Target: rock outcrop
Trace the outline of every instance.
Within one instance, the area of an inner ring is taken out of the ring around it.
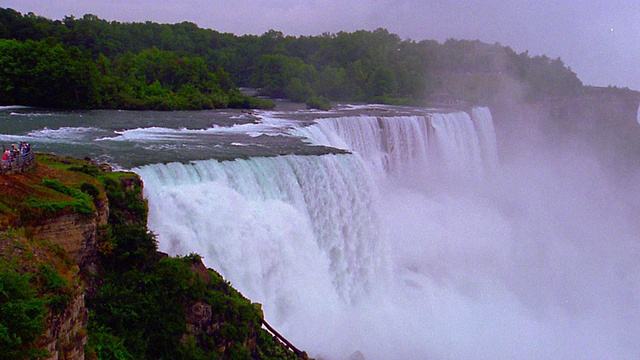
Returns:
[[[66,307],[62,312],[57,314],[51,310],[47,313],[46,328],[45,333],[41,341],[45,349],[47,349],[50,355],[47,359],[54,360],[64,359],[85,360],[85,352],[84,347],[88,340],[87,332],[88,310],[85,303],[85,289],[82,284],[78,284],[74,289],[71,297]]]
[[[197,254],[175,259],[157,251],[156,239],[146,226],[148,207],[142,195],[142,181],[136,174],[114,172],[86,161],[43,155],[36,159],[38,163],[35,168],[22,174],[2,175],[0,198],[0,264],[11,264],[13,273],[28,274],[43,310],[44,333],[36,333],[33,342],[16,351],[46,351],[48,355],[43,357],[40,352],[36,357],[51,360],[97,358],[113,358],[115,350],[129,358],[158,358],[157,345],[165,346],[176,355],[188,353],[217,357],[286,358],[291,359],[300,358],[302,353],[283,343],[263,329],[264,319],[260,306],[245,298],[216,272],[206,268]],[[151,323],[158,329],[173,325],[173,330],[162,334],[148,333],[144,324]],[[151,348],[139,347],[151,335],[160,335]],[[93,320],[100,330],[88,330],[89,312]],[[153,307],[162,308],[171,316],[163,316],[153,311]],[[119,325],[113,323],[114,313],[121,317]],[[113,297],[124,296],[112,303]],[[133,316],[126,311],[136,309]],[[130,334],[130,327],[139,332]],[[124,345],[129,340],[135,345]]]

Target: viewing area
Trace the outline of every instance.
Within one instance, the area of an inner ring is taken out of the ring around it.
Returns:
[[[2,154],[2,159],[0,163],[0,175],[21,173],[32,168],[35,164],[35,160],[33,152],[32,152],[29,144],[23,142],[18,146],[14,145],[10,148],[4,147],[4,150]]]

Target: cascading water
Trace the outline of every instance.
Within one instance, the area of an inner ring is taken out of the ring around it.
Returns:
[[[605,204],[598,200],[609,195],[590,163],[573,160],[571,166],[557,167],[550,161],[525,161],[517,168],[499,168],[492,119],[488,108],[475,108],[470,115],[462,112],[413,116],[366,116],[319,119],[312,125],[291,130],[313,143],[349,150],[346,155],[258,157],[219,162],[214,160],[151,165],[135,169],[143,178],[150,205],[149,227],[158,235],[161,250],[179,254],[198,253],[248,297],[263,304],[266,318],[294,343],[317,358],[342,359],[359,350],[368,358],[501,359],[629,358],[637,354],[640,306],[625,291],[640,291],[640,273],[633,256],[640,248],[627,246],[637,238],[635,229],[622,220],[626,214],[615,203]],[[592,175],[589,182],[573,181],[575,173]],[[595,261],[601,255],[620,262]],[[456,179],[456,186],[440,186],[445,183]],[[595,208],[609,215],[603,219]]]
[[[491,113],[489,109],[485,107],[476,107],[472,109],[472,120],[478,136],[484,167],[485,170],[492,171],[496,170],[498,163],[497,143],[493,121]]]
[[[263,299],[260,289],[269,288],[269,284],[288,281],[286,272],[296,270],[302,277],[293,282],[302,287],[318,287],[316,282],[307,283],[303,278],[308,275],[303,269],[312,269],[328,276],[323,281],[333,285],[331,292],[353,302],[365,292],[375,270],[380,266],[381,252],[379,239],[380,229],[376,211],[376,190],[370,174],[359,158],[349,155],[328,155],[324,156],[284,156],[220,162],[214,160],[194,162],[189,164],[150,165],[137,170],[144,179],[151,207],[150,223],[172,253],[199,252],[207,263],[218,268],[232,281],[240,282],[240,286],[248,295]],[[271,287],[276,295],[280,289]]]
[[[463,112],[440,113],[412,116],[378,117],[368,116],[319,119],[314,125],[297,130],[296,134],[308,138],[315,144],[340,148],[355,152],[364,158],[374,173],[401,176],[418,168],[434,171],[441,171],[444,167],[451,176],[482,177],[485,170],[497,167],[497,155],[495,135],[491,115],[488,108],[473,108],[472,117]]]

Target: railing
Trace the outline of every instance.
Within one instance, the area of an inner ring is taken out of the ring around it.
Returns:
[[[0,175],[8,174],[13,173],[21,173],[31,168],[35,165],[35,159],[33,151],[29,150],[24,153],[19,153],[10,155],[7,159],[0,160]]]
[[[295,354],[299,358],[304,360],[308,360],[309,358],[306,352],[301,351],[297,348],[290,342],[280,334],[263,319],[262,318],[262,323],[266,328],[268,332],[269,332]]]

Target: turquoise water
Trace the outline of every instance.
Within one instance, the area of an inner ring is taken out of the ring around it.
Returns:
[[[141,112],[104,110],[96,111],[61,111],[20,107],[0,107],[0,143],[7,145],[27,140],[36,151],[82,158],[89,157],[100,162],[107,162],[119,168],[127,169],[152,163],[185,162],[193,160],[215,159],[222,160],[254,156],[269,156],[289,154],[316,154],[332,152],[332,149],[306,144],[301,138],[287,134],[290,128],[305,125],[309,120],[283,120],[270,115],[276,113],[258,113],[234,110],[168,112],[145,111]]]

